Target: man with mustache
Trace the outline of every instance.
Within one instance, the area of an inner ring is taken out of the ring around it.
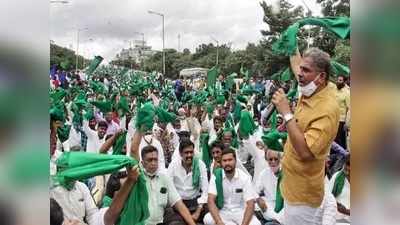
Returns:
[[[263,213],[263,217],[268,221],[267,224],[269,225],[282,223],[283,219],[283,208],[276,208],[277,195],[278,181],[281,170],[280,165],[281,155],[279,152],[271,150],[266,148],[265,153],[265,160],[268,165],[260,174],[257,180],[256,185],[256,189],[260,197],[256,200]]]
[[[180,141],[179,147],[180,159],[174,160],[168,168],[168,173],[167,173],[172,180],[179,194],[182,198],[183,202],[192,214],[192,217],[194,221],[202,222],[204,216],[206,211],[205,209],[207,201],[208,182],[207,171],[205,164],[200,160],[194,156],[194,144],[189,138],[185,138]],[[199,183],[196,185],[193,180],[196,173],[200,173]]]
[[[258,196],[253,187],[252,188],[251,178],[242,171],[236,168],[236,153],[231,149],[223,150],[221,162],[223,170],[219,169],[215,171],[210,180],[210,183],[208,191],[208,205],[210,213],[207,214],[204,219],[204,224],[209,225],[213,224],[220,225],[228,224],[231,225],[237,224],[248,225],[259,225],[260,223],[254,215],[254,208],[255,200]]]
[[[346,81],[346,77],[343,75],[339,75],[337,79],[336,88],[337,86],[336,94],[336,98],[340,108],[340,119],[338,131],[335,141],[337,143],[345,149],[347,149],[346,138],[346,129],[345,125],[347,114],[347,113],[350,109],[350,89],[348,85],[347,87]]]

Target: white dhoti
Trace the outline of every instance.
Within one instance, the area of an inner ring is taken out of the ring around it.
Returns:
[[[222,220],[225,225],[241,225],[242,223],[245,210],[244,209],[242,210],[236,210],[232,211],[222,210],[219,211],[219,214]],[[207,213],[205,216],[203,221],[205,225],[214,225],[216,224],[212,217],[210,213]],[[253,216],[250,222],[250,225],[261,225],[260,221],[253,215]]]
[[[303,205],[293,205],[287,204],[285,201],[284,206],[284,224],[287,225],[318,225],[322,224],[322,217],[316,216],[316,215],[318,208],[313,208],[309,206]],[[316,221],[319,220],[321,221]]]

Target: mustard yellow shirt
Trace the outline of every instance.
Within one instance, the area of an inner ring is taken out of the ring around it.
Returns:
[[[345,122],[346,120],[347,112],[350,108],[350,88],[346,85],[341,89],[340,90],[336,88],[336,98],[338,102],[340,110],[340,120],[341,122]]]
[[[324,195],[324,170],[325,160],[329,152],[332,141],[335,139],[339,123],[339,107],[336,99],[335,92],[332,88],[326,87],[308,98],[301,97],[299,101],[294,114],[294,118],[300,129],[304,134],[307,145],[315,157],[312,161],[302,161],[293,148],[290,138],[290,133],[284,148],[284,155],[282,160],[283,178],[281,184],[281,189],[284,200],[288,203],[295,205],[306,205],[316,208],[320,206]]]

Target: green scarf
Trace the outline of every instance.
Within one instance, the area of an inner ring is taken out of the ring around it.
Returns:
[[[119,110],[123,113],[120,115],[126,115],[130,110],[128,102],[125,96],[121,96],[117,105],[118,110]]]
[[[111,155],[80,152],[64,152],[56,162],[58,171],[54,178],[59,184],[69,189],[73,187],[74,181],[85,179],[96,176],[113,173],[124,167],[130,167],[138,165],[138,161],[127,156],[123,155]],[[149,217],[148,202],[148,195],[145,178],[142,172],[141,172],[137,181],[131,191],[118,220],[117,225],[144,225],[144,221]]]
[[[208,132],[206,133],[201,133],[200,138],[200,143],[202,154],[202,159],[205,164],[208,171],[210,171],[210,167],[212,162],[212,155],[210,152],[208,143],[209,139],[209,135]]]
[[[57,128],[57,135],[61,143],[63,143],[69,139],[70,129],[71,129],[71,125],[64,124],[62,127]]]
[[[200,184],[200,180],[201,176],[200,172],[199,161],[200,160],[199,157],[195,156],[193,157],[192,168],[192,185],[197,189],[199,188]]]
[[[124,155],[124,153],[122,153],[123,148],[126,142],[126,139],[127,131],[124,131],[123,133],[118,136],[114,144],[113,145],[113,153],[111,154],[116,155]]]
[[[277,176],[278,176],[278,180],[276,190],[275,203],[275,207],[274,211],[277,213],[278,213],[283,209],[284,205],[284,200],[281,194],[280,185],[283,176],[282,171],[281,169],[280,169]]]
[[[174,122],[176,119],[176,114],[172,113],[171,113],[167,111],[161,107],[155,107],[155,113],[157,117],[159,122],[163,123],[167,123]]]
[[[213,171],[215,178],[215,182],[217,191],[216,204],[219,209],[222,209],[224,205],[223,185],[223,170],[222,168],[218,168]]]
[[[283,32],[280,38],[272,45],[272,49],[276,54],[285,55],[289,56],[295,54],[297,47],[297,41],[296,37],[299,30],[302,26],[307,25],[314,25],[318,26],[323,27],[330,32],[334,34],[338,37],[342,39],[346,39],[350,38],[350,19],[346,17],[326,17],[324,18],[308,18],[302,19],[293,24],[287,28],[287,30]]]
[[[145,103],[142,107],[138,109],[136,119],[135,127],[139,130],[143,128],[145,130],[141,130],[141,132],[144,132],[152,129],[154,124],[155,109],[152,103],[148,102],[149,103]]]
[[[281,139],[286,140],[287,138],[287,132],[280,132],[276,129],[277,123],[277,113],[275,109],[270,120],[271,129],[263,132],[263,136],[261,138],[264,143],[269,149],[277,151],[283,152],[283,145],[278,141]]]
[[[248,138],[251,134],[252,136],[254,132],[257,128],[251,115],[249,111],[245,110],[242,110],[244,111],[241,111],[241,115],[239,123],[239,131],[241,136],[245,138]]]
[[[332,194],[336,197],[340,195],[342,193],[345,182],[345,174],[343,170],[341,170],[337,176],[336,176],[332,192]]]
[[[96,107],[103,113],[107,113],[112,111],[112,105],[110,101],[90,101],[90,103]]]

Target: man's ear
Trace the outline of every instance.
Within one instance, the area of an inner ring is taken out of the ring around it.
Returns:
[[[327,81],[327,73],[325,72],[321,72],[320,75],[319,79],[319,83],[325,83],[323,82]]]

